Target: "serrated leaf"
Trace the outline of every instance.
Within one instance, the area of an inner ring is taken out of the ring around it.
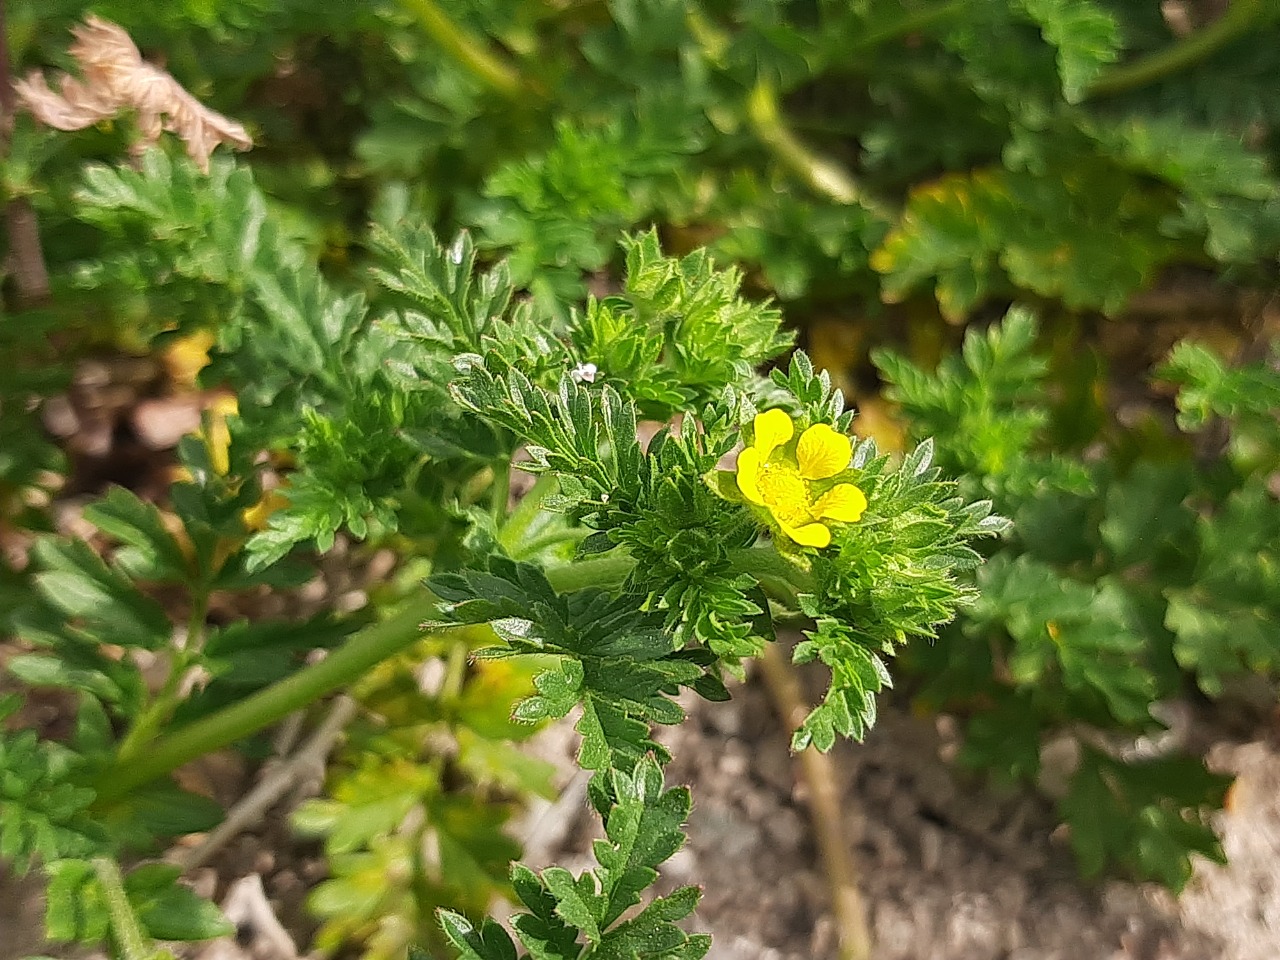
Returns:
[[[598,944],[602,938],[601,921],[607,901],[596,889],[594,878],[588,873],[576,879],[568,871],[558,867],[550,867],[543,871],[542,878],[547,888],[557,900],[555,911],[565,922],[580,930],[590,943]]]
[[[127,578],[109,568],[83,541],[62,541],[46,540],[37,545],[36,553],[45,569],[36,575],[35,582],[46,602],[67,615],[80,620],[103,642],[153,649],[167,642],[172,632],[171,623],[160,604],[143,595]]]
[[[460,914],[442,908],[437,911],[437,918],[446,937],[457,950],[463,960],[516,960],[516,951],[514,945],[504,930],[494,921],[486,919],[479,930]]]
[[[148,579],[183,578],[187,565],[183,552],[177,542],[165,527],[159,511],[154,505],[146,503],[131,492],[119,486],[112,486],[105,496],[86,506],[84,513],[85,519],[100,529],[141,552],[149,561],[146,568],[138,573]]]
[[[97,881],[92,864],[85,860],[64,859],[51,862],[45,867],[49,877],[45,908],[45,934],[52,941],[97,943],[105,937],[110,926],[110,917],[102,890]]]
[[[1020,5],[1039,25],[1046,41],[1054,47],[1064,96],[1071,103],[1079,102],[1087,92],[1090,84],[1106,66],[1118,59],[1121,46],[1120,32],[1115,16],[1091,0],[1019,0]]]

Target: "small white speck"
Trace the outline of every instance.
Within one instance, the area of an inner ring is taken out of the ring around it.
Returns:
[[[602,493],[600,499],[601,503],[608,503],[610,498],[608,493]]]
[[[463,248],[461,238],[452,245],[449,254],[450,260],[456,265],[461,265],[463,258]]]
[[[598,373],[598,367],[593,363],[580,363],[571,371],[570,375],[573,380],[578,383],[586,382],[593,384]]]

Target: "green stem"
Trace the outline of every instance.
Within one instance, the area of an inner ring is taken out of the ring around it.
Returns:
[[[620,585],[635,566],[635,560],[623,550],[616,550],[600,557],[551,567],[545,571],[549,581],[558,592],[567,592],[594,586],[608,588]],[[730,550],[727,555],[734,572],[746,573],[763,581],[781,581],[800,592],[811,592],[814,586],[810,574],[778,553],[771,544]]]
[[[186,639],[183,649],[174,651],[169,675],[164,685],[153,700],[139,716],[122,741],[117,754],[117,765],[128,765],[170,719],[179,702],[182,681],[203,643],[209,597],[209,590],[198,588],[188,623]]]
[[[44,304],[50,299],[50,282],[41,242],[38,222],[29,198],[25,196],[8,196],[4,206],[7,237],[16,300],[19,306],[28,307]],[[6,2],[0,0],[0,162],[8,157],[17,103],[10,66]]]
[[[352,683],[381,661],[414,644],[421,636],[421,624],[436,612],[436,599],[426,595],[413,601],[393,617],[360,630],[326,658],[257,693],[154,742],[124,763],[116,763],[94,783],[98,804],[106,804],[200,756],[229,745],[275,723],[333,691]],[[619,586],[635,566],[635,560],[619,549],[601,557],[549,568],[545,575],[559,593],[595,586],[607,588]],[[734,569],[760,577],[784,579],[801,591],[812,588],[808,574],[766,545],[729,552]]]
[[[858,204],[888,219],[890,215],[881,204],[867,196],[853,178],[837,163],[814,152],[795,135],[783,118],[776,90],[767,80],[759,79],[747,100],[747,117],[760,142],[777,158],[780,163],[807,184],[812,190],[841,204]]]
[[[555,475],[550,473],[542,473],[530,489],[511,512],[500,530],[499,537],[500,541],[507,550],[514,552],[519,548],[527,532],[537,517],[546,497],[558,489],[558,482]]]
[[[400,0],[401,6],[415,17],[433,40],[475,77],[487,86],[508,99],[518,99],[527,92],[517,70],[488,51],[481,40],[472,36],[451,20],[433,0]]]
[[[549,582],[557,592],[570,592],[591,587],[611,588],[621,585],[635,566],[635,561],[625,550],[616,549],[602,556],[547,568],[545,572]]]
[[[510,495],[510,476],[512,467],[510,459],[504,457],[496,461],[492,468],[494,478],[491,488],[490,512],[496,527],[500,528],[508,514],[508,510]]]
[[[1145,86],[1204,60],[1252,28],[1280,15],[1280,0],[1235,0],[1224,14],[1211,24],[1161,50],[1129,63],[1113,67],[1101,73],[1085,92],[1085,100],[1111,96]]]
[[[123,879],[118,866],[114,860],[104,857],[92,859],[92,865],[104,895],[113,933],[123,960],[150,960],[154,952],[149,945],[149,940],[141,930],[132,907],[128,901]]]
[[[733,568],[736,572],[746,573],[765,583],[772,580],[781,581],[793,588],[797,592],[812,592],[815,587],[810,573],[784,557],[771,545],[766,545],[730,550],[727,555]],[[791,595],[788,599],[794,601],[794,595]]]
[[[110,802],[200,756],[226,746],[279,721],[325,695],[351,683],[381,661],[417,642],[422,634],[420,624],[436,612],[436,600],[428,595],[414,600],[393,617],[360,630],[326,658],[253,695],[154,742],[150,749],[123,765],[113,765],[95,784],[98,804]]]
[[[448,653],[445,677],[440,689],[439,700],[444,707],[451,707],[457,704],[466,678],[466,671],[470,649],[466,636],[461,634],[454,642]]]
[[[890,41],[919,32],[962,13],[971,6],[971,0],[946,0],[948,1],[906,12],[897,20],[863,35],[842,51],[845,55],[863,53],[874,49]]]
[[[873,953],[865,906],[858,884],[858,874],[850,854],[851,845],[842,828],[847,803],[838,792],[839,779],[833,758],[811,745],[799,754],[801,775],[808,789],[808,803],[813,833],[830,890],[832,909],[839,934],[838,960],[870,960]],[[783,722],[791,729],[799,728],[809,712],[798,673],[775,643],[766,645],[760,659],[761,672],[767,689]]]
[[[513,559],[525,559],[537,557],[540,552],[548,548],[559,544],[580,542],[591,532],[582,528],[557,528],[548,533],[537,536],[519,543],[517,551],[513,555]]]

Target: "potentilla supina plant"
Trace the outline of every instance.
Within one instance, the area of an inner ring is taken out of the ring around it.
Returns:
[[[824,548],[832,542],[829,522],[850,523],[858,521],[867,507],[867,498],[855,484],[829,482],[849,467],[852,455],[851,440],[827,424],[813,424],[795,439],[795,423],[785,411],[776,409],[756,414],[753,423],[753,442],[738,457],[736,480],[739,490],[749,502],[767,510],[783,534],[801,546]]]

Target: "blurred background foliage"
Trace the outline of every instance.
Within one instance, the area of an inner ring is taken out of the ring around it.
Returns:
[[[743,269],[751,295],[777,299],[819,367],[828,367],[862,412],[855,428],[894,450],[909,437],[937,436],[940,461],[1016,520],[1016,530],[978,577],[984,599],[934,647],[915,650],[912,687],[922,708],[956,710],[969,722],[968,760],[1016,779],[1045,781],[1040,752],[1057,737],[1076,744],[1060,803],[1086,874],[1112,863],[1178,888],[1188,877],[1190,852],[1221,856],[1207,819],[1225,790],[1186,742],[1135,753],[1123,744],[1164,729],[1152,704],[1223,699],[1252,711],[1272,707],[1280,653],[1276,307],[1280,246],[1280,3],[1275,0],[702,0],[387,0],[318,4],[300,0],[8,1],[8,49],[12,70],[70,68],[67,31],[89,10],[116,22],[204,103],[246,124],[257,143],[236,172],[219,165],[208,182],[176,163],[191,189],[148,194],[147,178],[84,173],[86,161],[117,162],[133,137],[127,120],[64,136],[17,117],[3,170],[3,199],[34,207],[53,288],[48,302],[12,314],[0,343],[17,362],[0,385],[0,524],[39,529],[30,491],[59,459],[27,403],[70,382],[73,358],[105,350],[143,355],[238,311],[244,265],[226,252],[264,196],[280,255],[317,260],[333,283],[378,297],[367,278],[371,224],[410,220],[446,236],[467,228],[481,261],[508,258],[512,279],[545,316],[618,288],[621,232],[656,226],[670,253],[707,245],[719,263]],[[341,796],[303,811],[306,827],[364,871],[386,852],[332,832]],[[313,444],[358,445],[396,414],[372,411],[368,425],[308,424]],[[344,758],[351,784],[401,763],[391,737],[376,750]],[[337,917],[340,880],[320,893],[320,912]],[[394,460],[397,451],[368,448],[361,457]],[[270,365],[269,348],[244,353]]]
[[[514,279],[547,305],[581,293],[591,278],[615,265],[617,232],[656,222],[676,247],[702,245],[749,268],[759,289],[790,304],[797,324],[835,312],[877,338],[926,312],[932,294],[943,317],[957,323],[1002,300],[1029,297],[1080,312],[1116,314],[1175,264],[1249,284],[1272,280],[1280,241],[1280,201],[1269,163],[1277,152],[1274,1],[1171,4],[1050,0],[960,3],[842,2],[483,2],[479,0],[383,0],[321,7],[288,0],[182,1],[156,6],[106,2],[87,6],[123,27],[204,102],[248,125],[258,143],[249,160],[259,184],[335,271],[360,259],[366,224],[388,208],[408,210],[444,235],[470,227],[483,248],[511,257]],[[125,131],[104,128],[68,139],[19,126],[5,177],[10,195],[31,192],[39,205],[50,258],[74,259],[95,242],[66,203],[81,160],[118,155]],[[67,30],[87,8],[82,2],[11,3],[10,44],[14,68],[66,66]]]

